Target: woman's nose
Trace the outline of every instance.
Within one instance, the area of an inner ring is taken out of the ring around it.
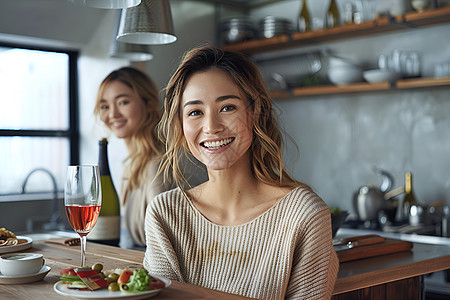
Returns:
[[[220,119],[217,115],[213,114],[210,114],[206,116],[203,126],[203,129],[206,133],[213,134],[221,131],[223,127]]]
[[[120,114],[120,112],[117,106],[116,105],[112,105],[110,108],[109,113],[109,117],[111,118],[115,118],[119,116]]]

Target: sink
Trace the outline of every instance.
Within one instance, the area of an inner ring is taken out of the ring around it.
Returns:
[[[43,232],[39,232],[21,233],[16,235],[18,235],[25,236],[30,238],[34,241],[62,238],[79,238],[79,235],[73,231],[72,232],[68,231],[47,231]]]

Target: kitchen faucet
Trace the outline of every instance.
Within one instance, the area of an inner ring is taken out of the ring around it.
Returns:
[[[52,182],[53,188],[53,212],[50,218],[50,222],[43,225],[44,229],[47,230],[58,230],[60,226],[59,225],[60,215],[58,206],[57,185],[54,175],[48,170],[44,168],[36,168],[29,172],[24,181],[22,185],[22,194],[25,194],[25,188],[30,176],[36,172],[43,172],[47,174],[50,178]]]

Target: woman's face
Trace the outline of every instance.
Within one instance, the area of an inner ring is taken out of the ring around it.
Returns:
[[[144,102],[136,92],[123,83],[116,80],[107,84],[104,89],[99,102],[100,108],[100,118],[116,137],[124,139],[127,144],[139,128],[143,122],[146,115],[146,108]]]
[[[181,105],[183,130],[189,149],[194,156],[211,170],[223,170],[233,166],[245,156],[247,159],[244,163],[248,164],[248,151],[253,138],[252,130],[251,113],[246,96],[241,90],[229,77],[225,72],[216,68],[213,68],[204,72],[195,73],[187,80],[182,97]]]

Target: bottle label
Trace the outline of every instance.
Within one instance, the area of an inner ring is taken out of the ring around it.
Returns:
[[[307,20],[304,19],[306,18],[300,17],[298,19],[298,31],[301,32],[306,32],[307,30]]]
[[[94,227],[91,231],[87,236],[87,239],[94,240],[108,240],[119,239],[120,235],[120,216],[99,216],[99,217]]]

